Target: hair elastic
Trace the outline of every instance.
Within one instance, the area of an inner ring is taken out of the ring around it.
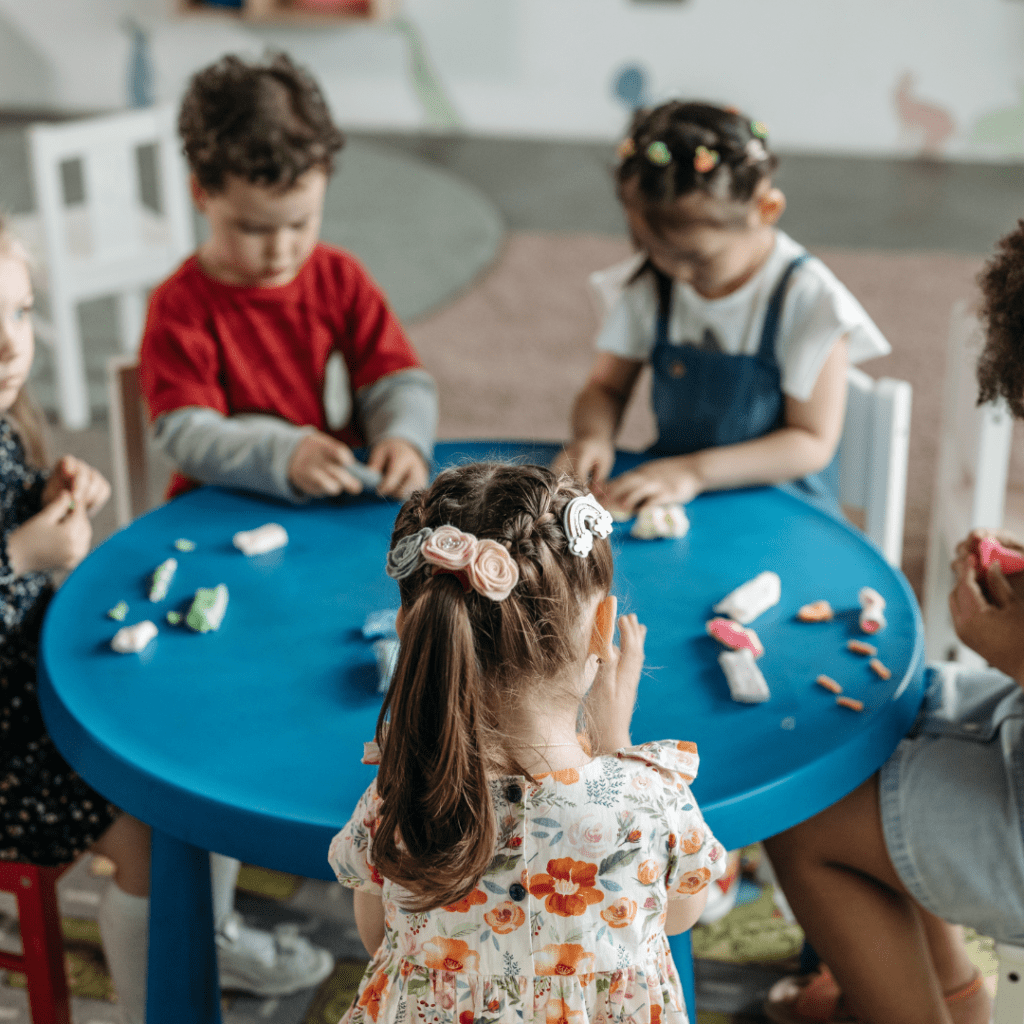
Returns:
[[[636,147],[635,142],[632,137],[627,137],[620,142],[617,148],[617,155],[622,162],[636,155]]]
[[[662,140],[656,140],[648,145],[645,151],[645,155],[649,161],[657,166],[667,166],[672,160],[672,155],[667,145]]]
[[[613,523],[611,514],[596,501],[592,494],[588,493],[573,499],[566,505],[563,514],[563,528],[569,541],[569,550],[578,557],[586,557],[592,550],[594,537],[606,538],[612,533]]]
[[[767,126],[761,121],[755,120],[750,122],[749,127],[752,134],[760,139],[766,139],[769,133]]]
[[[720,161],[720,156],[719,151],[700,145],[696,147],[693,163],[695,171],[701,174],[706,174],[714,170],[718,165]]]

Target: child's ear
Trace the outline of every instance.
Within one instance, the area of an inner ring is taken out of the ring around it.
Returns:
[[[204,213],[208,197],[208,193],[200,183],[196,175],[193,172],[189,177],[190,190],[193,202],[198,212]]]
[[[605,660],[611,660],[617,608],[617,598],[608,594],[597,606],[594,623],[591,633],[588,650],[588,654],[594,654]]]
[[[772,226],[777,223],[786,207],[786,198],[779,188],[771,186],[761,195],[757,202],[757,209],[761,223],[765,226]]]

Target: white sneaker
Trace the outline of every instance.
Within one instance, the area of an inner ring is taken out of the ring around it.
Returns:
[[[246,926],[238,913],[233,912],[216,935],[221,988],[228,990],[239,990],[262,996],[287,995],[316,985],[326,978],[334,966],[333,956],[325,950],[315,946],[298,934],[297,926],[289,924],[279,925],[271,932]]]

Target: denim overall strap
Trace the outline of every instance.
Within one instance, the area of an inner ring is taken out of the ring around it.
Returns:
[[[787,267],[770,295],[758,351],[750,355],[731,355],[719,350],[712,337],[674,345],[669,340],[671,290],[664,293],[656,323],[655,342],[651,357],[653,376],[652,399],[660,438],[650,452],[661,455],[686,454],[703,449],[739,443],[767,434],[782,424],[784,409],[780,370],[774,350],[785,292],[792,272],[808,257],[802,253]]]

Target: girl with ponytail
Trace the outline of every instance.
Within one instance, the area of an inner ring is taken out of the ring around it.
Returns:
[[[366,759],[379,765],[378,775],[331,846],[330,861],[341,883],[355,890],[356,923],[372,960],[344,1024],[395,1024],[409,1020],[516,1024],[628,1017],[637,1024],[659,1024],[663,1011],[685,1022],[685,1007],[666,936],[689,928],[705,906],[707,884],[724,871],[724,852],[705,825],[688,787],[698,767],[694,744],[667,740],[631,746],[629,727],[642,668],[646,629],[633,614],[617,617],[620,647],[613,644],[616,616],[608,513],[577,483],[546,468],[492,463],[450,468],[401,507],[385,569],[399,583],[401,653]]]

